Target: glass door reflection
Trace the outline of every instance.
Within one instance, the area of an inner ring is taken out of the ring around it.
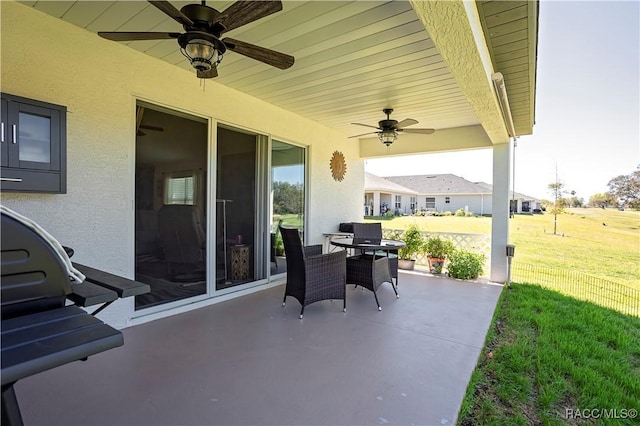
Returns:
[[[304,242],[305,210],[306,152],[305,148],[279,141],[272,140],[272,159],[271,178],[272,182],[271,197],[271,257],[271,275],[286,273],[286,262],[282,240],[278,230],[279,226],[298,229]]]

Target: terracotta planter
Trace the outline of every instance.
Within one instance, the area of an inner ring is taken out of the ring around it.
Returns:
[[[408,270],[414,270],[415,262],[415,260],[410,260],[398,259],[398,267],[399,269]]]
[[[431,273],[436,274],[440,274],[442,271],[444,265],[445,259],[444,257],[430,257],[429,255],[428,259],[429,269]]]

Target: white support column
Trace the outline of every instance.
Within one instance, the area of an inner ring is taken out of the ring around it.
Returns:
[[[373,215],[376,216],[380,216],[380,192],[378,191],[374,191],[373,194]]]
[[[490,279],[495,282],[504,283],[507,278],[507,264],[506,247],[509,237],[509,214],[510,192],[510,171],[511,143],[494,145],[493,150],[493,185],[492,210],[491,262]]]

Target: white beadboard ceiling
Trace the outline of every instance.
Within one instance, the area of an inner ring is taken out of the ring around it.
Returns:
[[[227,36],[289,54],[295,57],[295,65],[287,70],[280,70],[229,51],[218,68],[218,82],[351,135],[366,133],[367,128],[349,124],[355,122],[373,125],[384,118],[382,108],[394,107],[393,119],[414,118],[420,123],[412,127],[445,128],[479,124],[478,119],[408,1],[284,1],[283,11],[229,32]],[[22,3],[90,31],[161,31],[182,32],[181,26],[146,1],[22,1]],[[189,62],[180,54],[176,40],[127,42],[129,47],[190,70]],[[208,5],[223,12],[233,1],[209,1]],[[176,8],[195,2],[171,1]]]

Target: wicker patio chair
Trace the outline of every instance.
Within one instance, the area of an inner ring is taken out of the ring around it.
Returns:
[[[346,251],[339,251],[322,255],[322,245],[303,246],[297,229],[291,229],[279,227],[284,244],[287,270],[286,288],[283,303],[284,308],[287,296],[291,296],[297,299],[302,306],[299,319],[303,318],[305,306],[321,300],[338,299],[343,299],[343,311],[346,312]]]
[[[381,223],[353,223],[353,230],[354,238],[375,239],[382,239],[383,237]],[[388,256],[389,260],[389,267],[392,278],[395,278],[395,284],[398,285],[398,250],[392,250],[388,251],[375,253],[377,257],[384,256]],[[360,254],[368,254],[364,252]],[[374,254],[374,253],[367,253],[370,254]]]
[[[347,258],[347,284],[353,284],[361,286],[373,292],[378,309],[382,311],[377,294],[377,290],[383,283],[387,282],[391,283],[393,289],[398,299],[399,297],[396,287],[392,280],[389,265],[389,260],[386,256],[356,255]]]

